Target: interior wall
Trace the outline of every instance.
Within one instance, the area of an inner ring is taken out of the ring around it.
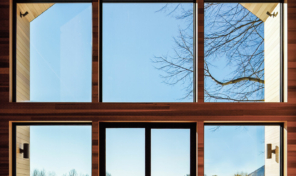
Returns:
[[[17,151],[16,158],[16,172],[17,176],[30,176],[30,154],[28,159],[24,159],[23,156],[22,152],[21,154],[19,148],[23,148],[23,144],[26,143],[30,144],[30,126],[17,126],[16,131],[16,148],[17,146],[16,153]]]
[[[268,176],[279,176],[280,174],[280,162],[276,162],[276,158],[275,154],[272,154],[272,158],[271,159],[267,159],[267,147],[266,149],[267,144],[272,144],[272,151],[277,146],[278,146],[280,151],[280,127],[278,126],[265,126],[265,175]]]
[[[16,86],[17,84],[16,91],[16,100],[17,102],[28,101],[30,100],[30,23],[27,18],[23,17],[21,18],[19,14],[22,13],[26,13],[20,9],[19,5],[17,5],[17,48],[16,52],[17,60],[16,68],[17,72],[16,75],[17,79]]]
[[[280,22],[281,17],[280,8],[280,4],[278,4],[275,9],[271,12],[270,11],[271,14],[275,13],[279,14],[275,17],[268,17],[264,23],[264,57],[265,89],[265,102],[280,102],[280,57]]]

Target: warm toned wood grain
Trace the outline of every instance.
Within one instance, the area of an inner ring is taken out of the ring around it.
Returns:
[[[268,17],[269,17],[266,13],[267,11],[271,13],[272,15],[272,12],[275,8],[277,5],[277,3],[241,3],[242,7],[243,6],[250,11],[260,19],[265,22]]]
[[[28,15],[25,16],[24,18],[25,18],[30,22],[32,21],[52,6],[55,4],[53,3],[18,3],[17,7],[20,8],[22,13],[26,13],[24,12],[28,11]],[[18,12],[17,14],[19,14]]]
[[[197,79],[198,83],[197,84],[197,91],[198,89],[197,98],[197,102],[199,103],[203,103],[204,101],[204,0],[196,0],[198,8],[198,25],[197,29],[198,33],[198,40],[197,38],[198,44],[198,52],[197,50],[198,59],[197,63],[198,68],[197,75],[198,73]]]
[[[99,57],[99,21],[100,5],[99,0],[93,0],[92,6],[93,16],[93,21],[92,19],[93,25],[93,39],[92,64],[92,102],[94,103],[99,102],[99,85],[98,80],[99,74],[99,61],[98,63]]]
[[[17,102],[29,101],[30,99],[30,22],[27,18],[23,17],[22,19],[18,14],[17,16],[17,48],[16,52],[17,58],[17,70],[16,74],[17,78],[16,97]],[[24,8],[25,8],[23,4],[18,4],[17,7],[17,12],[15,13],[20,14],[21,11],[25,12]],[[30,15],[32,15],[30,11],[29,13],[26,17]]]
[[[23,154],[20,153],[19,149],[22,148],[24,143],[29,143],[30,145],[30,128],[29,126],[23,127],[17,127],[16,130],[16,163],[17,161],[16,167],[16,171],[17,175],[30,176],[30,156],[29,159],[25,159],[23,158]]]
[[[93,121],[92,124],[92,176],[97,176],[99,173],[99,122],[97,121]]]
[[[204,123],[202,122],[197,122],[198,140],[198,166],[197,171],[199,176],[204,176]]]

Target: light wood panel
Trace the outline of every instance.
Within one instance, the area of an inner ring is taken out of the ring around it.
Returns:
[[[241,3],[241,5],[247,9],[255,15],[264,22],[265,22],[268,17],[270,17],[265,13],[270,12],[272,14],[271,12],[274,10],[278,3]]]
[[[17,6],[17,37],[17,48],[16,55],[17,59],[16,70],[17,70],[16,77],[16,102],[25,102],[30,101],[30,22],[31,22],[40,15],[52,6],[55,3],[18,3]],[[24,14],[25,12],[29,13],[24,17],[20,17],[20,13]]]
[[[266,152],[267,154],[267,150],[266,148],[267,144],[272,144],[272,151],[277,145],[279,148],[279,150],[281,150],[280,141],[280,127],[278,126],[265,126],[265,165],[265,175],[272,176],[279,176],[280,174],[280,165],[281,163],[276,162],[275,158],[276,158],[275,154],[272,154],[272,158],[271,159],[267,159]]]
[[[28,20],[30,22],[32,21],[48,9],[55,4],[53,3],[18,3],[17,6],[23,14],[26,12],[28,12],[28,16],[27,14],[24,18]],[[18,17],[20,13],[17,13],[17,15]]]
[[[30,176],[30,156],[29,154],[29,159],[25,159],[23,158],[23,154],[21,154],[19,148],[23,148],[23,144],[26,143],[30,144],[30,127],[28,126],[23,126],[21,127],[17,127],[16,130],[16,162],[17,162],[16,166],[16,170],[17,176],[21,175],[24,176]]]
[[[279,14],[275,17],[269,17],[265,20],[264,25],[264,67],[265,93],[264,91],[265,97],[265,101],[268,102],[280,102],[280,58],[281,60],[280,53],[280,43],[281,45],[280,36],[280,21],[281,17],[280,13],[280,4],[278,4],[274,9],[273,11],[268,11],[271,13],[277,13]]]
[[[30,23],[28,19],[26,18],[21,18],[20,15],[17,15],[17,51],[16,49],[17,61],[16,67],[17,71],[16,76],[17,77],[16,100],[19,102],[25,101],[29,101],[30,99]],[[18,4],[17,9],[17,14],[20,14],[21,10],[20,6]]]

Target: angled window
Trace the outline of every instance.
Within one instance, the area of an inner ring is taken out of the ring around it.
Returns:
[[[100,123],[100,175],[113,176],[161,176],[165,175],[176,176],[183,176],[196,175],[196,148],[196,124],[192,123],[112,123]]]
[[[87,176],[92,176],[92,131],[91,124],[24,124],[18,124],[13,125],[14,134],[13,143],[13,175],[16,176]]]
[[[15,25],[16,30],[15,37],[14,67],[15,77],[14,84],[15,102],[91,102],[92,44],[92,3],[20,3],[16,2],[14,5]]]
[[[195,102],[195,80],[194,76],[195,68],[195,41],[194,26],[195,10],[193,1],[179,0],[181,1],[162,1],[154,3],[150,1],[140,1],[136,3],[121,1],[104,0],[102,4],[102,65],[101,71],[102,77],[102,102]]]
[[[206,124],[204,128],[204,173],[208,176],[230,176],[228,175],[237,176],[281,176],[283,172],[282,167],[283,163],[282,154],[282,125],[280,124],[226,124]]]
[[[216,3],[207,1],[204,5],[205,9],[204,26],[204,91],[205,102],[278,102],[282,101],[282,44],[282,31],[281,27],[282,15],[282,7],[281,3],[233,3]]]

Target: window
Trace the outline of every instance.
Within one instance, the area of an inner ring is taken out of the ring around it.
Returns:
[[[158,176],[167,175],[176,176],[183,175],[181,176],[195,175],[196,171],[196,163],[195,159],[196,151],[196,123],[180,123],[176,124],[172,123],[100,123],[100,175],[113,176]]]
[[[110,3],[106,0],[102,4],[102,69],[102,78],[102,102],[191,102],[195,101],[195,80],[194,76],[195,68],[195,49],[194,19],[195,9],[192,1],[181,1],[177,3],[168,2],[146,3],[142,1],[139,3],[126,3],[118,1]]]
[[[13,125],[14,137],[13,144],[14,142],[13,153],[14,153],[13,160],[13,175],[16,176],[66,176],[91,176],[92,172],[91,170],[92,154],[92,131],[91,124],[46,124],[48,123],[39,124],[35,123],[31,124],[26,123],[22,124],[17,123]]]
[[[282,102],[282,51],[281,47],[282,43],[282,27],[281,23],[282,19],[282,8],[281,3],[213,3],[209,2],[204,4],[205,9],[204,40],[204,92],[205,102]]]
[[[15,102],[91,102],[92,68],[92,3],[21,3],[15,2],[15,25],[16,31],[15,35],[16,41],[14,55],[15,53],[15,91]]]
[[[204,130],[204,167],[205,175],[212,176],[216,175],[221,176],[235,175],[236,176],[258,176],[271,175],[278,176],[282,175],[282,128],[281,124],[206,124]]]

